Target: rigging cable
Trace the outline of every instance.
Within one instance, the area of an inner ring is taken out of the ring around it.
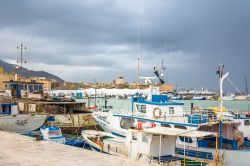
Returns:
[[[240,91],[235,85],[229,78],[228,76],[227,78],[228,80],[231,85],[236,89],[238,93],[242,94]]]

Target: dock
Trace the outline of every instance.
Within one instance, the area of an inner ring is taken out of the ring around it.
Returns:
[[[0,131],[0,166],[42,166],[46,165],[55,166],[96,166],[100,165],[105,166],[129,166],[127,165],[139,166],[146,165],[144,164],[122,157],[109,155],[108,154],[100,153],[84,149],[61,144],[53,142],[39,140],[38,142],[35,138],[30,137],[14,133],[4,132],[6,131]]]

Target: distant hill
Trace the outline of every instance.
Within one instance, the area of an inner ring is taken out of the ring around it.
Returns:
[[[6,72],[12,72],[16,71],[16,73],[21,75],[25,77],[45,77],[49,79],[54,79],[58,81],[59,82],[64,82],[64,80],[59,77],[44,71],[39,71],[29,70],[25,68],[23,69],[25,70],[16,70],[16,66],[18,65],[10,64],[1,60],[0,61],[0,67],[3,67]]]

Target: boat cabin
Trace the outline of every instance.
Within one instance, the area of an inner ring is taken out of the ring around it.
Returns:
[[[145,115],[148,117],[153,118],[157,118],[155,119],[161,118],[175,116],[182,116],[184,115],[183,106],[185,104],[178,102],[174,102],[170,101],[168,97],[164,95],[152,95],[151,100],[147,100],[140,95],[136,95],[138,96],[133,96],[132,101],[132,111],[136,114],[140,115],[141,114]]]
[[[11,103],[0,103],[0,115],[17,115],[18,113],[18,109],[17,104]]]
[[[180,161],[180,157],[176,157],[176,141],[179,136],[186,137],[195,137],[197,138],[206,136],[211,135],[216,135],[216,133],[209,132],[193,131],[187,131],[182,129],[178,129],[162,127],[156,127],[154,128],[150,128],[142,130],[134,130],[130,129],[126,138],[126,147],[128,147],[129,157],[135,160],[146,160],[150,163],[154,161],[158,161],[158,163],[165,163],[176,162]]]

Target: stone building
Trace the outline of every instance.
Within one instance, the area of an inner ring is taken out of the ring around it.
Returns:
[[[11,73],[9,73],[5,72],[4,68],[0,67],[0,90],[5,90],[6,89],[5,86],[4,82],[7,81],[14,80],[15,78],[15,74]]]

